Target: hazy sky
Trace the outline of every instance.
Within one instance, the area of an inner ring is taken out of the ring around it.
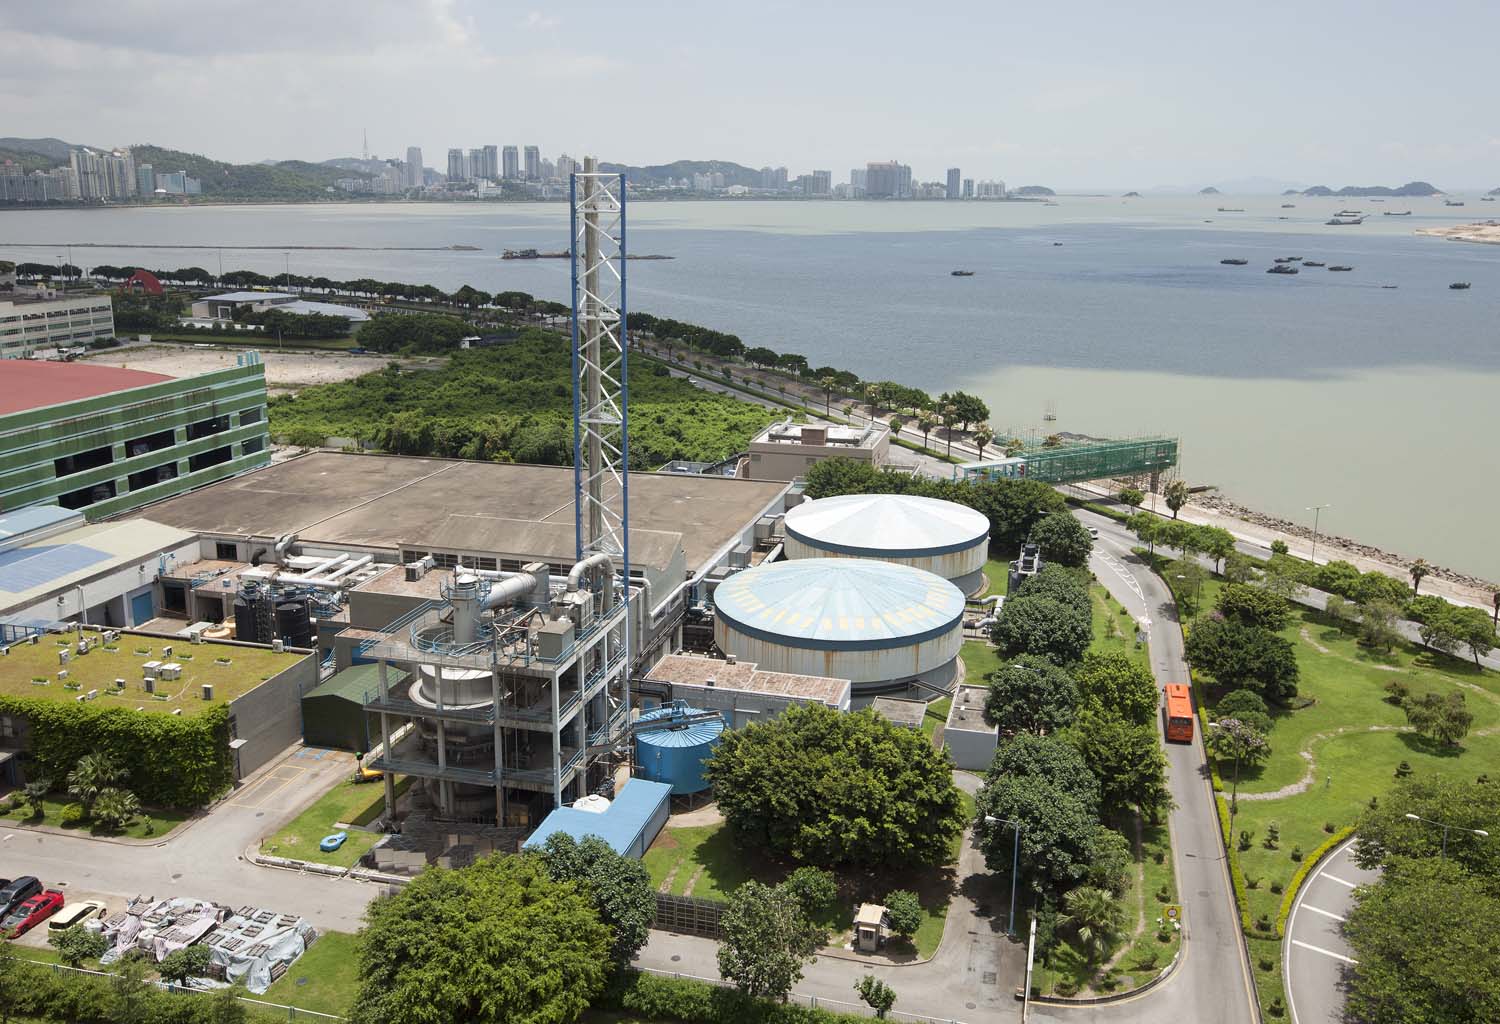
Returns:
[[[428,166],[443,167],[447,147],[538,143],[546,155],[591,153],[633,164],[692,158],[831,169],[837,183],[868,160],[898,158],[926,181],[957,164],[967,176],[1068,187],[1151,188],[1262,176],[1299,184],[1398,183],[1420,177],[1446,188],[1500,186],[1500,77],[1496,61],[1500,2],[1452,0],[1423,4],[1324,0],[1227,5],[1141,2],[1023,3],[630,2],[539,5],[467,0],[194,0],[2,0],[0,15],[0,135],[47,136],[102,146],[149,142],[237,161],[358,155],[365,129],[372,153],[394,157],[419,144]]]

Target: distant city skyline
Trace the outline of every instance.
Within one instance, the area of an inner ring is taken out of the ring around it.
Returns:
[[[875,3],[854,20],[842,9],[771,3],[746,13],[704,8],[685,19],[674,6],[643,0],[628,12],[595,1],[548,9],[464,0],[329,0],[313,5],[271,0],[255,5],[117,0],[106,19],[87,0],[11,0],[0,46],[0,121],[6,134],[116,148],[146,142],[238,162],[354,156],[364,148],[397,160],[413,145],[432,158],[461,142],[527,145],[637,165],[712,159],[791,168],[792,176],[893,158],[912,167],[914,181],[942,181],[954,165],[966,176],[1078,190],[1180,188],[1263,179],[1263,186],[1397,184],[1419,178],[1449,190],[1500,186],[1500,131],[1476,106],[1492,90],[1490,42],[1500,30],[1500,6],[1457,0],[1425,19],[1387,0],[1304,5],[1291,25],[1262,11],[1079,3],[1066,19],[1018,20],[1005,9],[975,8],[962,21],[911,17],[908,7]],[[1348,43],[1351,25],[1369,29]]]

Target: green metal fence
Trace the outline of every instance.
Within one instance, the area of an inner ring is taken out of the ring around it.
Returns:
[[[1046,443],[1030,444],[1014,455],[1025,461],[1019,466],[1013,458],[957,466],[955,476],[960,479],[990,479],[1001,476],[1019,476],[1047,483],[1056,484],[1164,472],[1178,463],[1179,439],[1154,436],[1119,440],[1062,440],[1050,446]]]

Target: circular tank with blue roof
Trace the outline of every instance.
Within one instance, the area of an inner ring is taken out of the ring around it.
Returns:
[[[718,745],[726,726],[719,714],[689,707],[685,702],[676,701],[644,713],[637,720],[636,747],[637,777],[670,785],[674,795],[699,793],[709,787],[703,776],[703,764]]]

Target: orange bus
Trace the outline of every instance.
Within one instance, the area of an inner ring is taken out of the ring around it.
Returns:
[[[1170,683],[1163,686],[1164,696],[1165,737],[1169,741],[1192,743],[1194,731],[1194,722],[1189,685]]]

